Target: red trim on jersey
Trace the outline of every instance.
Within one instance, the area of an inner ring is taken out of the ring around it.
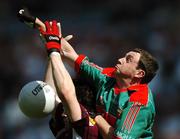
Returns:
[[[77,59],[75,61],[75,69],[78,73],[79,72],[80,66],[80,65],[85,58],[85,55],[81,55],[83,54],[79,55]]]
[[[133,126],[137,116],[140,110],[141,106],[136,106],[137,108],[136,107],[136,112],[134,116],[130,125],[129,130],[128,128],[129,132],[130,132]]]
[[[132,115],[133,111],[133,105],[132,105],[127,114],[122,127],[122,130],[125,130],[127,126],[127,124],[129,120],[130,115]]]
[[[109,77],[114,77],[114,73],[116,69],[111,67],[107,68],[104,68],[102,72],[102,74],[104,74],[108,76]]]
[[[138,108],[137,107],[133,107],[133,109],[131,115],[129,115],[129,119],[127,120],[129,120],[126,125],[126,128],[129,132],[130,130],[130,128],[133,121],[134,117],[136,117],[136,115]]]
[[[130,132],[135,120],[138,113],[140,109],[140,107],[138,106],[133,106],[133,109],[131,109],[132,111],[131,115],[128,115],[128,120],[129,120],[126,124],[126,131],[127,129],[129,133]]]
[[[119,89],[117,83],[114,87],[114,91],[116,95],[117,95],[123,92],[127,92],[127,88],[123,89]]]
[[[133,104],[129,110],[126,116],[126,118],[123,124],[122,129],[123,130],[125,130],[129,132],[129,134],[133,126],[137,116],[140,110],[141,106],[139,106],[135,104]]]
[[[147,84],[142,84],[138,85],[132,86],[128,88],[128,91],[133,92],[130,94],[130,98],[129,101],[132,102],[136,102],[140,104],[138,105],[146,105],[148,101],[148,88]]]

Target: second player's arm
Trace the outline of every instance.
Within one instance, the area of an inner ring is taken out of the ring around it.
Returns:
[[[52,70],[55,84],[57,92],[60,98],[65,104],[67,107],[69,115],[70,116],[72,121],[76,121],[80,119],[81,119],[81,111],[80,106],[77,100],[75,92],[75,88],[71,78],[64,65],[61,58],[60,54],[56,52],[53,52],[50,56],[52,66]]]
[[[112,139],[113,134],[114,130],[112,126],[100,115],[97,115],[95,118],[96,123],[101,135],[102,135],[103,139]]]

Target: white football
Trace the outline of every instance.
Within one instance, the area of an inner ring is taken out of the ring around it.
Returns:
[[[24,114],[30,118],[41,118],[45,117],[51,113],[54,110],[56,102],[56,94],[52,87],[46,83],[42,81],[31,81],[23,86],[20,92],[18,99],[18,103],[21,110]]]

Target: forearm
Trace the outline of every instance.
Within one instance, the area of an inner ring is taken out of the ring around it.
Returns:
[[[54,84],[56,88],[57,93],[61,100],[63,104],[67,109],[67,112],[68,116],[73,120],[71,121],[79,120],[81,117],[81,111],[80,106],[77,100],[75,92],[75,88],[71,78],[64,65],[61,58],[60,51],[63,50],[63,42],[61,46],[61,42],[62,38],[61,32],[60,23],[56,23],[58,22],[54,20],[50,22],[46,21],[45,24],[46,28],[45,32],[42,28],[39,29],[44,38],[46,42],[45,45],[48,55],[50,58],[52,66],[52,73],[54,81]],[[74,52],[70,57],[71,60],[74,60],[76,57],[76,53],[73,51]]]
[[[113,133],[114,130],[112,126],[110,125],[109,124],[101,115],[99,115],[95,117],[95,119],[98,129],[99,130],[101,135],[102,135],[103,139],[112,139]]]
[[[68,81],[69,77],[68,79],[69,76],[67,76],[68,74],[67,75],[66,70],[63,63],[62,62],[61,56],[57,53],[54,53],[50,55],[51,62],[52,68],[52,72],[55,84],[59,84],[57,86],[58,88],[57,89],[61,91],[62,91],[63,87],[66,88],[67,85],[68,87]]]
[[[55,90],[56,94],[58,93],[57,92],[54,81],[53,77],[52,68],[51,62],[52,61],[48,60],[46,71],[44,79],[45,82],[47,83]],[[61,101],[57,95],[56,97],[56,105],[61,102]]]
[[[75,92],[75,88],[71,78],[63,63],[60,55],[56,53],[55,55],[53,54],[50,55],[51,60],[52,64],[53,75],[57,91],[59,96],[63,102],[67,107],[68,112],[71,119],[73,121],[79,120],[81,117],[81,112],[79,104],[77,100]]]
[[[48,60],[46,71],[44,79],[44,81],[50,85],[52,88],[53,86],[53,88],[56,92],[56,89],[54,83],[52,72],[52,69],[51,62],[52,61]]]

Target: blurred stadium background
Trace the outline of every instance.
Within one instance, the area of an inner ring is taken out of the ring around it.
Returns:
[[[17,105],[17,96],[22,86],[26,83],[33,80],[43,80],[46,64],[46,54],[37,32],[29,28],[17,20],[16,16],[18,9],[22,4],[26,4],[32,12],[43,20],[50,19],[56,19],[61,21],[63,29],[63,35],[73,34],[74,38],[71,43],[79,53],[83,53],[89,56],[94,62],[103,67],[112,66],[116,63],[118,57],[122,56],[125,52],[132,48],[139,47],[149,50],[159,59],[160,66],[160,70],[157,77],[150,84],[155,96],[157,114],[154,128],[155,139],[180,139],[180,50],[180,0],[63,0],[35,0],[1,0],[0,3],[0,87],[0,139],[53,139],[53,135],[48,128],[48,119],[38,120],[31,120],[25,117],[20,111]],[[75,75],[72,69],[68,68],[73,78]]]

